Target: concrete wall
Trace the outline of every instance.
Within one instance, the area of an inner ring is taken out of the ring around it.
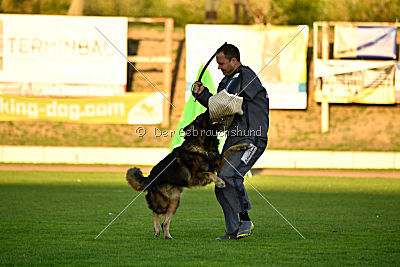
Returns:
[[[167,148],[124,148],[102,147],[57,147],[35,146],[0,146],[0,162],[7,163],[32,163],[53,164],[59,163],[70,164],[110,164],[133,165],[155,165],[170,152]],[[400,169],[400,152],[351,152],[329,151],[309,151],[287,150],[267,150],[257,162],[254,168],[301,168],[348,169]]]
[[[287,151],[267,150],[256,164],[255,167],[262,168],[313,168],[336,169],[400,169],[400,152],[352,152],[330,151],[301,151],[297,150]]]

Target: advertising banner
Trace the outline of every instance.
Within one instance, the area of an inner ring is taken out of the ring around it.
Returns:
[[[260,72],[259,77],[262,83],[267,90],[270,100],[270,108],[277,109],[306,109],[307,105],[307,92],[306,88],[307,74],[306,64],[308,37],[308,26],[247,26],[243,25],[239,26],[235,25],[186,25],[186,66],[187,100],[189,96],[191,87],[196,78],[197,73],[199,68],[206,63],[215,50],[225,42],[233,44],[239,48],[241,55],[241,60],[242,64],[250,67],[256,73]],[[212,81],[217,88],[224,75],[218,69],[215,58],[208,68],[210,72]]]
[[[128,93],[123,96],[99,97],[73,98],[49,97],[16,96],[12,95],[0,95],[0,121],[30,120],[53,121],[81,123],[118,124],[160,124],[163,119],[163,96],[157,92],[153,93],[144,93]]]
[[[125,91],[127,66],[126,61],[113,45],[125,56],[127,52],[127,18],[119,17],[87,17],[65,16],[27,15],[17,15],[1,14],[0,19],[0,94],[30,95],[77,96],[92,95],[90,96],[122,95]]]
[[[315,60],[314,85],[315,83],[315,99],[317,102],[326,101],[332,103],[353,103],[376,104],[391,104],[395,103],[395,84],[396,62],[392,61],[386,61],[328,60],[324,61],[320,60]]]
[[[388,26],[378,26],[374,27],[368,26],[351,26],[335,25],[334,44],[334,58],[379,58],[396,59],[396,48],[397,28]]]

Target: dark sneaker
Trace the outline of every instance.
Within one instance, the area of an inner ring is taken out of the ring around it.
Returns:
[[[237,234],[236,239],[240,239],[248,236],[252,234],[251,233],[254,229],[254,224],[250,221],[241,221],[239,226],[239,230]]]
[[[236,234],[230,234],[226,233],[225,235],[220,237],[216,238],[216,240],[225,240],[234,239],[236,238]]]

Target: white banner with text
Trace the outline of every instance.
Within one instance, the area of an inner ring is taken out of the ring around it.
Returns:
[[[127,66],[126,59],[114,48],[117,47],[125,56],[127,52],[127,18],[119,17],[86,17],[35,15],[19,15],[1,14],[0,19],[0,94],[30,95],[77,96],[103,96],[120,95],[125,92]]]

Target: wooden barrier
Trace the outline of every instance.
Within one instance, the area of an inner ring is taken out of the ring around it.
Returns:
[[[161,125],[163,127],[168,127],[170,123],[170,112],[172,100],[171,97],[172,73],[172,46],[174,26],[174,20],[171,18],[138,18],[128,17],[128,23],[164,23],[164,35],[163,44],[165,47],[165,52],[164,56],[157,57],[155,56],[128,56],[128,60],[131,62],[142,63],[158,63],[163,64],[163,84],[162,88],[159,88],[161,92],[165,98],[163,102],[163,121]]]
[[[320,59],[326,61],[330,60],[330,34],[334,31],[331,29],[337,25],[346,26],[392,26],[396,27],[399,31],[400,23],[378,22],[336,22],[313,22],[313,51],[314,69],[315,67],[315,60]],[[321,132],[329,132],[329,100],[325,95],[321,102]],[[400,45],[399,48],[399,54],[400,52]],[[398,40],[395,41],[398,43]]]

